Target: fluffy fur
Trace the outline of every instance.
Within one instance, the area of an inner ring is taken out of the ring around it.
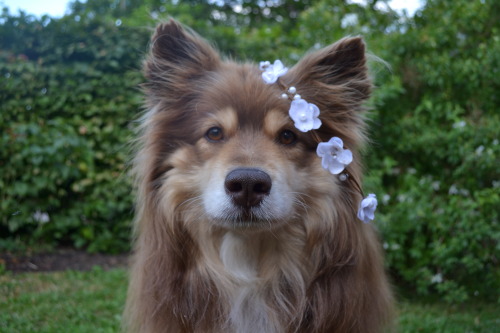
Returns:
[[[135,232],[135,250],[125,316],[127,331],[135,332],[380,332],[387,327],[390,317],[392,297],[385,275],[379,242],[372,226],[357,220],[356,215],[361,196],[354,182],[342,182],[322,168],[315,151],[318,141],[328,141],[333,135],[342,138],[346,147],[354,152],[354,161],[349,167],[350,176],[361,183],[360,148],[364,142],[362,104],[369,96],[372,87],[367,73],[364,43],[360,38],[346,38],[323,49],[307,55],[280,80],[283,85],[294,86],[304,99],[320,107],[321,129],[305,133],[297,131],[288,115],[290,101],[281,99],[282,87],[264,84],[257,65],[223,61],[209,44],[174,21],[159,25],[151,43],[151,52],[145,63],[147,110],[141,124],[134,170],[138,193]],[[255,204],[236,204],[225,184],[231,171],[243,168],[264,171],[273,185]],[[214,140],[206,134],[213,126],[222,129],[222,137]],[[281,140],[284,131],[292,131],[296,137],[295,143]]]

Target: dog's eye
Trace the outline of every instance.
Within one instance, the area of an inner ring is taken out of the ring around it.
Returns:
[[[281,144],[288,145],[295,143],[297,139],[296,135],[290,130],[284,130],[279,134],[278,139],[278,140]]]
[[[219,127],[212,127],[206,132],[205,136],[208,140],[213,141],[220,141],[224,138],[222,129]]]

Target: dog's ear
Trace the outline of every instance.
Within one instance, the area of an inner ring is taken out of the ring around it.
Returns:
[[[285,75],[284,80],[286,84],[295,86],[302,97],[309,102],[317,105],[321,111],[320,118],[323,124],[316,132],[323,141],[327,141],[333,136],[338,136],[342,138],[348,147],[352,148],[361,145],[365,139],[363,132],[365,127],[362,113],[364,101],[370,96],[372,85],[368,72],[365,53],[365,45],[361,37],[350,37],[341,40],[327,47],[307,55]]]
[[[301,85],[312,88],[319,92],[323,91],[330,96],[330,99],[335,96],[339,102],[343,102],[348,107],[358,108],[370,95],[372,85],[368,73],[366,64],[365,45],[361,37],[347,37],[325,48],[305,56],[298,64],[291,69],[290,73],[293,81],[298,82],[297,85]]]
[[[201,76],[207,71],[213,70],[220,62],[218,54],[209,44],[195,33],[187,30],[174,20],[170,20],[169,22],[161,24],[157,27],[151,41],[151,48],[149,56],[146,61],[144,67],[144,73],[149,82],[148,86],[153,89],[160,88],[174,89],[188,83],[189,81]]]

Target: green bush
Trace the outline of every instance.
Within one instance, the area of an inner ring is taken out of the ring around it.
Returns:
[[[132,212],[131,187],[125,172],[128,157],[131,122],[136,116],[141,99],[137,86],[141,79],[139,68],[141,53],[137,49],[144,50],[148,39],[147,33],[128,30],[101,22],[90,22],[78,27],[69,18],[45,24],[43,19],[38,21],[28,16],[13,17],[4,14],[1,35],[6,36],[16,35],[21,40],[38,40],[45,36],[49,44],[18,43],[10,46],[13,51],[0,53],[0,98],[3,104],[0,118],[1,148],[0,152],[1,230],[2,237],[19,237],[36,241],[87,247],[89,251],[119,252],[128,249],[131,216]],[[136,42],[127,41],[136,37]]]
[[[383,233],[389,266],[398,284],[405,286],[406,290],[423,295],[435,292],[450,301],[462,301],[475,296],[499,300],[500,280],[499,259],[500,241],[499,209],[500,205],[499,158],[500,99],[497,93],[500,87],[500,25],[499,3],[492,1],[479,2],[453,1],[429,1],[425,9],[406,25],[404,30],[395,32],[385,40],[380,54],[393,65],[393,75],[380,75],[373,119],[373,137],[375,142],[370,153],[369,165],[374,171],[374,184],[385,193],[378,222]]]

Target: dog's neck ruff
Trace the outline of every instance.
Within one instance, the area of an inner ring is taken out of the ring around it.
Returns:
[[[281,95],[281,98],[291,100],[291,105],[289,111],[289,115],[292,119],[296,128],[302,132],[306,132],[317,129],[321,127],[320,110],[315,104],[309,103],[299,94],[294,86],[287,87],[278,79],[288,72],[288,68],[284,66],[280,60],[276,60],[273,65],[268,61],[261,61],[259,67],[262,72],[262,78],[268,84],[277,84],[284,91]],[[322,158],[322,167],[331,173],[337,175],[342,182],[349,181],[354,184],[354,186],[363,196],[363,191],[358,181],[351,175],[347,169],[348,165],[352,162],[353,158],[352,152],[344,147],[342,139],[337,137],[333,137],[327,142],[323,142],[315,132],[311,132],[319,144],[316,151],[318,156]],[[366,224],[374,219],[374,215],[377,205],[376,195],[371,193],[360,202],[357,217]]]

